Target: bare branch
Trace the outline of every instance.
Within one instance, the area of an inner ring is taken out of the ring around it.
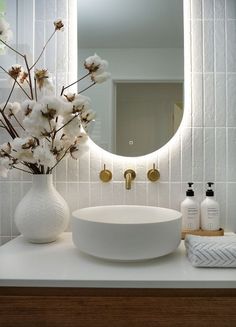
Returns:
[[[33,66],[34,68],[36,64],[37,64],[46,48],[47,45],[50,41],[56,32],[56,30],[54,30],[54,32],[52,34],[49,38],[45,45],[44,45],[42,50],[39,56],[35,62],[29,69],[30,70],[32,70]]]

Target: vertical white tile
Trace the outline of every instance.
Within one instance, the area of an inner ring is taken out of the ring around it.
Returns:
[[[56,170],[56,181],[59,182],[64,182],[66,181],[67,173],[67,160],[69,159],[64,159],[66,160],[63,160],[57,165]]]
[[[57,16],[55,16],[63,19],[67,19],[68,17],[68,1],[64,0],[58,0],[56,1],[57,11]]]
[[[214,15],[214,0],[204,0],[203,3],[203,9],[204,15],[203,15],[204,17],[202,18],[207,19],[213,19]]]
[[[104,205],[108,205],[113,203],[113,183],[102,183],[101,186],[101,198],[102,196],[101,204]]]
[[[226,31],[227,37],[227,68],[228,72],[236,72],[236,62],[235,58],[236,48],[236,19],[232,20],[228,20],[227,23],[227,33]],[[236,1],[235,4],[236,6]]]
[[[57,47],[56,52],[57,50],[56,61],[56,71],[67,72],[68,72],[68,33],[66,33],[65,31],[62,33],[57,33],[56,37]]]
[[[125,204],[131,205],[135,204],[136,194],[136,184],[133,184],[131,188],[131,190],[126,190],[125,188]]]
[[[106,169],[110,170],[113,174],[113,167],[103,162],[102,164],[101,159],[101,152],[99,151],[94,151],[92,148],[90,151],[90,181],[100,181],[99,175],[101,170],[105,169],[104,168],[104,164],[106,164]]]
[[[90,194],[91,198],[90,205],[93,206],[97,206],[101,205],[101,183],[103,182],[90,182]]]
[[[215,92],[214,85],[215,87],[214,75],[212,74],[205,74],[204,77],[204,126],[207,127],[211,127],[215,126]]]
[[[125,204],[125,186],[124,182],[114,182],[113,185],[113,204],[117,205],[121,205]]]
[[[175,181],[181,181],[181,144],[180,133],[178,133],[175,137],[170,146],[170,179],[172,182]]]
[[[227,106],[228,104],[227,111],[227,116],[228,126],[232,127],[236,127],[236,109],[235,111],[236,105],[236,74],[228,74],[227,81]]]
[[[138,205],[147,205],[147,183],[143,182],[137,182],[135,185],[135,204]]]
[[[84,182],[88,182],[90,179],[90,154],[88,150],[87,154],[86,152],[80,160],[79,158],[79,180]]]
[[[215,194],[216,200],[219,204],[220,210],[220,227],[225,229],[226,225],[226,184],[224,183],[216,183],[215,188]]]
[[[147,179],[147,170],[153,167],[151,166],[153,165],[151,165],[147,167],[147,163],[146,159],[141,159],[141,158],[137,160],[136,168],[135,172],[136,170],[136,176],[135,180],[136,182],[139,181],[146,181]]]
[[[158,163],[160,174],[160,181],[168,181],[169,179],[169,148],[170,147],[166,146],[160,150],[159,153],[159,165]]]
[[[170,186],[170,208],[176,210],[180,210],[180,205],[182,198],[182,187],[181,183],[171,183]]]
[[[226,74],[216,74],[215,77],[215,101],[216,119],[215,117],[216,122],[216,126],[217,126],[221,127],[226,126]]]
[[[200,0],[191,0],[191,7],[192,15],[192,19],[201,19],[202,17],[202,1]]]
[[[158,206],[163,207],[164,207],[168,208],[170,204],[169,197],[169,192],[170,190],[169,183],[164,183],[160,182],[159,185],[159,191]]]
[[[205,197],[206,186],[205,183],[195,182],[193,186],[195,199],[199,204],[202,202]]]
[[[236,189],[236,183],[228,183],[227,186],[227,205],[228,211],[227,222],[226,227],[227,225],[227,230],[230,231],[236,232],[236,214],[235,216],[236,208],[236,203],[235,199]]]
[[[194,128],[193,133],[193,181],[198,182],[202,181],[203,179],[204,158],[203,145],[203,129],[201,128]]]
[[[226,135],[226,128],[216,128],[216,175],[215,177],[216,181],[221,182],[226,181]]]
[[[35,21],[35,40],[37,40],[37,42],[35,42],[35,58],[36,60],[39,56],[45,43],[45,25],[43,21]],[[38,62],[37,65],[37,67],[45,67],[44,56],[42,56]]]
[[[203,74],[193,74],[192,81],[192,88],[193,86],[192,93],[192,101],[193,119],[193,126],[198,127],[202,127],[203,125]]]
[[[236,171],[235,167],[236,159],[236,128],[229,128],[228,131],[228,142],[227,149],[228,153],[227,154],[228,160],[227,179],[228,182],[236,182]]]
[[[225,37],[226,39],[225,32],[225,24],[224,20],[216,20],[215,23],[215,53],[214,51],[215,59],[216,63],[215,64],[216,72],[225,72],[226,70],[225,45]]]
[[[0,187],[0,201],[1,205],[0,208],[1,226],[0,230],[1,234],[1,236],[11,236],[12,234],[11,221],[11,214],[12,210],[11,205],[12,192],[11,183],[5,182],[1,182]]]
[[[78,209],[79,208],[78,204],[79,194],[79,184],[77,183],[67,183],[66,188],[67,188],[66,197],[67,198],[64,198],[68,205],[70,210],[70,218],[69,223],[67,227],[67,231],[71,231],[71,222],[72,212]]]
[[[236,19],[236,4],[235,0],[226,0],[226,17],[229,19]]]
[[[224,19],[225,17],[225,0],[216,0],[215,3],[215,18],[218,19]]]
[[[79,208],[89,207],[90,205],[90,184],[88,183],[82,182],[84,183],[79,183],[79,193],[78,200]]]
[[[78,209],[79,190],[79,183],[68,183],[67,181],[67,190],[66,194],[67,198],[65,199],[67,202],[69,206],[71,213],[75,210]]]
[[[182,131],[182,181],[186,181],[187,182],[192,180],[192,129],[190,128],[183,128]]]
[[[204,71],[207,72],[213,72],[214,70],[214,24],[213,20],[208,20],[210,21],[205,21],[203,22],[204,26],[204,54],[203,58],[204,62]]]
[[[204,148],[205,156],[204,154],[205,164],[204,166],[205,170],[205,176],[204,176],[206,181],[214,181],[215,179],[215,129],[213,128],[205,128],[205,137],[204,142],[205,146]]]
[[[35,20],[44,20],[45,18],[45,1],[47,0],[41,0],[39,1],[35,1]]]
[[[159,190],[159,182],[148,182],[147,185],[147,205],[150,206],[158,206]]]
[[[56,70],[56,40],[55,36],[54,36],[47,45],[45,52],[45,66],[51,74],[54,74]],[[46,42],[52,34],[55,28],[53,22],[50,21],[45,23],[45,36]]]
[[[56,10],[56,0],[46,0],[45,3],[45,11],[46,15],[45,15],[46,20],[55,20]]]
[[[75,182],[79,181],[79,164],[78,160],[72,159],[74,158],[69,157],[67,163],[67,173],[66,180],[69,182]]]
[[[203,64],[203,44],[202,25],[202,21],[197,21],[192,21],[192,71],[195,72],[202,72],[203,68],[202,66]]]

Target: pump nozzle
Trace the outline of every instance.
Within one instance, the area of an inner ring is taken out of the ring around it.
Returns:
[[[188,182],[189,188],[186,192],[186,195],[189,196],[194,196],[194,192],[192,188],[192,185],[195,183],[192,182]]]
[[[214,192],[211,187],[213,187],[211,186],[215,184],[212,182],[207,182],[208,186],[208,188],[206,192],[206,196],[214,196]]]

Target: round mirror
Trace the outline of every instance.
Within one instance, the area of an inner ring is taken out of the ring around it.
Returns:
[[[90,137],[99,146],[112,153],[124,156],[139,156],[148,154],[160,148],[170,140],[180,125],[183,114],[184,52],[183,47],[183,0],[78,0],[78,24],[79,70],[83,66],[83,62],[87,57],[96,53],[102,58],[109,62],[109,70],[111,74],[111,79],[103,84],[87,90],[87,94],[92,100],[92,104],[96,114],[96,120],[89,130]],[[79,77],[83,75],[83,71],[79,71]]]

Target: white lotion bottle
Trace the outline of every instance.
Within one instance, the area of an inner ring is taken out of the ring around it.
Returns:
[[[182,222],[182,229],[183,231],[192,230],[198,230],[200,227],[200,214],[199,205],[194,196],[194,192],[192,188],[193,182],[188,182],[189,188],[186,192],[186,197],[184,201],[183,200],[181,204]]]
[[[208,188],[206,192],[206,196],[205,200],[202,201],[201,206],[201,229],[204,230],[213,230],[215,231],[220,229],[220,214],[219,205],[217,201],[215,200],[214,196],[214,192],[212,189],[212,185],[215,183],[209,182],[208,183]]]

